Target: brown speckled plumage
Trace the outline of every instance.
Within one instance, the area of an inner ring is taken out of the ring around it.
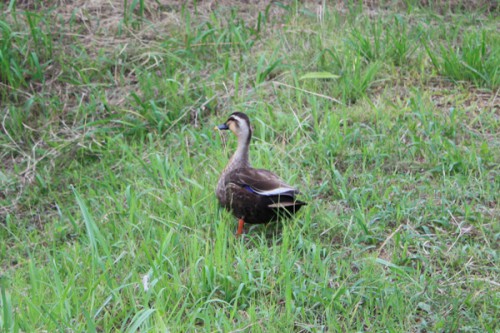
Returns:
[[[221,205],[230,211],[241,221],[253,224],[266,223],[277,218],[282,213],[294,214],[299,208],[307,203],[294,199],[299,191],[283,182],[279,177],[269,171],[261,169],[255,169],[250,166],[248,155],[248,150],[252,134],[252,130],[249,119],[244,113],[237,112],[232,114],[224,124],[217,126],[221,130],[230,130],[238,137],[238,147],[220,176],[217,186],[216,195]]]

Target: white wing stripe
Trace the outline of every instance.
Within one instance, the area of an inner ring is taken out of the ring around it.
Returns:
[[[260,195],[268,196],[277,195],[285,195],[283,194],[292,195],[298,192],[294,189],[289,187],[280,187],[272,190],[264,191],[260,191],[254,188],[252,188],[254,192]]]

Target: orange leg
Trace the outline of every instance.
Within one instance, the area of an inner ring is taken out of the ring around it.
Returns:
[[[243,219],[239,219],[238,224],[238,229],[236,235],[238,236],[242,235],[244,226],[244,221]]]

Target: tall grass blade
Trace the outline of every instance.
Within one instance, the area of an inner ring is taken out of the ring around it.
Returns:
[[[0,307],[2,310],[2,316],[0,322],[0,332],[14,332],[14,313],[12,308],[12,304],[10,295],[7,291],[7,279],[0,275],[0,284],[1,298]]]
[[[72,185],[71,188],[73,192],[80,209],[85,225],[87,233],[88,238],[91,245],[92,252],[99,258],[99,245],[105,250],[106,254],[110,255],[109,254],[109,250],[105,240],[100,231],[98,227],[88,209],[87,206],[76,189]]]
[[[310,72],[303,75],[299,78],[299,80],[314,79],[336,79],[340,77],[340,75],[332,74],[334,73],[324,72]]]
[[[126,331],[126,333],[135,333],[138,331],[142,324],[146,322],[149,318],[156,310],[154,309],[146,309],[139,311],[132,319]]]

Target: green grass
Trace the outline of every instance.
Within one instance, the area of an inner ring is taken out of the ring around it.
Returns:
[[[484,87],[495,90],[500,86],[500,73],[498,65],[500,57],[500,39],[495,31],[485,30],[479,31],[475,31],[467,33],[463,37],[461,44],[451,43],[447,46],[440,45],[441,52],[439,54],[427,48],[428,53],[436,69],[443,74],[455,81],[470,81],[479,87]]]
[[[46,7],[42,2],[27,8],[13,1],[0,5],[0,240],[0,332],[70,331],[85,332],[141,331],[342,332],[497,332],[500,302],[498,244],[500,236],[500,158],[498,13],[479,8],[461,12],[448,7],[421,7],[410,1],[403,7],[364,9],[358,2],[340,7],[310,7],[294,2],[263,6],[196,3],[178,7],[137,0],[120,4],[94,3],[80,10],[64,6]],[[214,192],[217,179],[235,146],[235,139],[212,130],[234,110],[248,113],[255,129],[251,155],[254,166],[270,169],[303,191],[300,198],[310,203],[294,218],[263,226],[248,226],[245,237],[235,238],[236,220],[218,207]]]

